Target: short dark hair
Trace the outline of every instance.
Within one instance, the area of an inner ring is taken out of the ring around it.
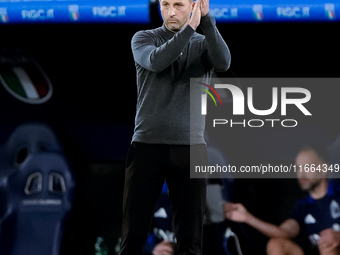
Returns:
[[[299,150],[299,154],[301,152],[310,151],[314,151],[316,153],[320,160],[324,161],[326,163],[330,162],[329,161],[329,157],[328,152],[325,146],[323,146],[319,144],[306,144]]]

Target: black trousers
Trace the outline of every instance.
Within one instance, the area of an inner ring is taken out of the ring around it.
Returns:
[[[174,230],[177,243],[177,254],[184,255],[200,255],[202,248],[202,234],[204,213],[206,196],[206,179],[194,179],[190,178],[190,151],[195,154],[199,162],[194,162],[200,165],[207,164],[207,153],[205,145],[175,145],[149,144],[133,142],[129,150],[126,162],[125,183],[123,203],[123,212],[122,235],[121,250],[120,255],[137,255],[142,254],[142,247],[146,241],[152,220],[155,206],[165,180],[168,186],[170,199],[174,216]]]

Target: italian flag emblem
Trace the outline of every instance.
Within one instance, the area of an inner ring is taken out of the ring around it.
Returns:
[[[11,95],[20,100],[26,103],[37,104],[43,103],[50,99],[52,95],[52,85],[47,76],[39,66],[35,63],[29,62],[30,63],[14,64],[4,64],[0,66],[0,82]]]
[[[263,6],[259,4],[256,4],[252,6],[253,14],[253,16],[256,18],[254,19],[261,20],[263,19]]]
[[[8,16],[9,15],[1,15],[1,19],[3,23],[7,23],[9,19]]]
[[[335,17],[335,12],[333,11],[327,11],[326,13],[328,18],[330,19],[334,19]]]
[[[74,21],[80,20],[79,19],[79,6],[77,5],[70,5],[68,6],[69,14],[70,18]]]
[[[331,3],[326,3],[324,7],[326,16],[329,19],[334,19],[335,17],[335,4]]]
[[[79,19],[79,13],[75,12],[71,14],[72,21],[73,19],[75,21]]]
[[[261,12],[257,12],[255,15],[256,19],[258,20],[262,20],[263,18],[263,13]]]

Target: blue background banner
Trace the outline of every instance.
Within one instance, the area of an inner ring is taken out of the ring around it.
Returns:
[[[90,0],[86,1],[82,0],[54,1],[17,1],[5,0],[0,2],[0,23],[85,23],[115,23],[138,24],[146,24],[151,23],[151,18],[152,12],[150,6],[155,5],[157,1],[142,0],[126,1],[126,2],[114,0],[110,1],[106,0]],[[284,0],[279,3],[273,3],[273,1],[259,0],[236,1],[212,0],[210,3],[210,11],[214,16],[218,23],[241,22],[278,22],[335,21],[340,21],[340,3],[333,0],[327,1],[318,1],[314,0],[306,1],[302,0],[298,1]]]
[[[142,23],[150,23],[149,12],[149,0],[137,0],[124,2],[120,1],[110,1],[104,0],[102,1],[34,1],[6,2],[0,1],[0,23],[51,23],[73,23],[80,22],[101,23],[105,22],[110,23],[131,23],[135,24]]]
[[[245,1],[241,3],[239,2],[225,4],[221,1],[211,2],[210,9],[211,12],[219,23],[228,22],[255,22],[262,21],[266,22],[309,21],[331,21],[340,20],[339,16],[340,16],[339,10],[340,6],[339,3],[335,3],[315,1],[289,1],[282,1],[278,4],[274,4],[267,1]]]

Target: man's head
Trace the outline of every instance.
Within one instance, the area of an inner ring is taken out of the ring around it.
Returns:
[[[320,186],[320,183],[324,181],[326,177],[327,171],[325,171],[325,167],[329,168],[327,165],[328,157],[326,149],[320,146],[314,145],[307,145],[302,148],[298,154],[296,158],[297,175],[299,183],[301,189],[305,191],[310,192],[314,191],[316,187]]]
[[[162,17],[164,21],[166,26],[170,29],[177,32],[177,31],[181,30],[188,21],[194,5],[193,0],[159,0],[160,2],[160,6]]]

